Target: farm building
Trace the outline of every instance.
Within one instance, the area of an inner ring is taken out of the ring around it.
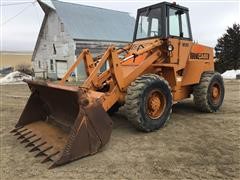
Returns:
[[[102,53],[110,44],[114,44],[118,47],[124,46],[127,43],[132,41],[132,38],[135,20],[127,12],[123,12],[112,10],[64,2],[54,0],[50,1],[42,1],[38,0],[38,2],[45,14],[35,48],[33,53],[32,60],[35,73],[36,71],[36,76],[42,76],[44,71],[47,75],[47,77],[54,79],[62,78],[64,74],[73,63],[83,48],[88,48],[93,55],[96,56]],[[80,64],[75,73],[80,79],[85,78],[85,73],[83,64]]]

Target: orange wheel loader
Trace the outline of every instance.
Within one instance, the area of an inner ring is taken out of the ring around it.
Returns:
[[[173,3],[164,2],[139,9],[137,15],[133,42],[122,48],[117,49],[112,45],[99,58],[93,58],[88,49],[84,49],[62,79],[59,84],[39,81],[26,81],[32,93],[15,128],[12,132],[31,151],[35,152],[35,156],[43,156],[43,162],[51,161],[51,167],[62,165],[74,160],[97,153],[110,139],[113,124],[109,114],[117,111],[120,106],[125,106],[127,118],[138,129],[145,132],[155,131],[162,127],[170,117],[172,110],[172,105],[193,95],[196,106],[203,112],[216,112],[222,104],[224,97],[224,86],[221,74],[214,72],[213,49],[193,42],[188,9]],[[81,61],[84,61],[87,78],[80,86],[66,86],[65,83],[71,74]],[[107,63],[109,68],[101,72],[101,67]]]

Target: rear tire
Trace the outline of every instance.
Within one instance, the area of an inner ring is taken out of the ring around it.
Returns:
[[[221,106],[223,102],[225,92],[223,79],[219,73],[215,72],[204,72],[201,77],[199,84],[194,86],[193,89],[194,102],[200,111],[205,112],[216,112]]]
[[[126,97],[125,106],[127,113],[128,120],[138,129],[142,131],[148,132],[156,130],[162,127],[169,118],[172,111],[172,96],[170,87],[167,81],[163,78],[155,74],[147,74],[137,78],[128,88]]]

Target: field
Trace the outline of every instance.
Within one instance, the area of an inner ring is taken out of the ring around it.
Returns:
[[[112,117],[114,123],[114,127],[111,139],[107,146],[100,152],[93,156],[88,157],[48,171],[46,164],[40,164],[41,158],[36,158],[21,144],[9,132],[17,121],[30,93],[26,85],[14,85],[1,86],[1,123],[0,127],[1,149],[1,179],[62,179],[66,180],[71,179],[118,179],[122,178],[127,179],[179,179],[240,179],[240,80],[225,81],[226,93],[224,104],[219,112],[211,114],[200,113],[195,107],[191,99],[186,100],[173,106],[173,113],[170,120],[165,127],[158,131],[151,133],[143,133],[136,131],[126,119],[124,115],[124,109]]]
[[[28,52],[24,53],[20,52],[0,52],[0,68],[5,67],[10,67],[8,66],[15,67],[16,65],[23,64],[30,64],[31,66],[31,61],[32,53]]]

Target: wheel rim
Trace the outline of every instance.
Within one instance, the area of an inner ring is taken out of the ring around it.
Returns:
[[[211,97],[214,104],[217,104],[219,102],[221,95],[221,91],[220,84],[218,83],[214,83],[211,88]]]
[[[147,113],[150,118],[154,120],[160,118],[163,113],[166,106],[166,98],[162,92],[158,90],[154,90],[150,92],[148,97],[147,100]]]

